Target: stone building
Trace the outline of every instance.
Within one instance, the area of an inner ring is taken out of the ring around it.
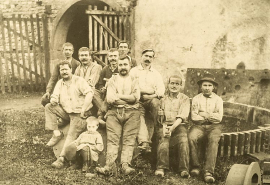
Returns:
[[[244,0],[240,1],[224,0],[205,0],[201,1],[171,0],[166,1],[160,0],[4,0],[0,2],[0,9],[6,15],[10,13],[26,14],[33,13],[42,13],[46,12],[52,19],[50,27],[50,44],[52,64],[59,58],[61,51],[61,44],[66,41],[73,42],[77,50],[80,46],[89,46],[88,15],[85,13],[90,5],[101,7],[106,6],[117,11],[123,11],[123,8],[130,8],[130,34],[132,49],[132,53],[139,62],[142,48],[153,48],[156,52],[155,66],[163,75],[165,79],[169,75],[189,67],[208,68],[235,68],[240,62],[244,62],[247,69],[264,69],[269,68],[270,48],[270,33],[268,28],[270,24],[270,2],[267,0]]]

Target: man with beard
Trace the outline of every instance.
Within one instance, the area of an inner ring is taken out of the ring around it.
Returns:
[[[191,118],[194,124],[191,128],[188,136],[191,156],[191,170],[190,174],[193,176],[198,176],[200,172],[199,169],[200,164],[198,157],[198,141],[205,136],[207,137],[207,143],[205,167],[204,180],[208,183],[213,183],[215,180],[213,176],[216,160],[218,149],[218,143],[220,139],[222,125],[220,123],[222,119],[223,115],[223,102],[221,98],[212,91],[219,85],[215,81],[213,75],[207,73],[202,79],[197,82],[200,88],[201,93],[195,96],[192,100]]]
[[[99,173],[106,174],[110,173],[113,167],[118,156],[118,152],[119,148],[120,140],[122,137],[121,166],[122,172],[126,175],[133,173],[136,169],[131,168],[130,165],[133,155],[134,148],[135,142],[139,127],[140,121],[140,113],[138,109],[139,105],[140,94],[138,81],[129,75],[131,59],[127,56],[126,57],[118,61],[118,66],[119,74],[112,76],[108,83],[107,94],[107,101],[110,106],[110,108],[107,113],[106,127],[107,137],[107,146],[106,165],[101,168],[96,168]]]
[[[50,79],[47,85],[46,89],[46,93],[42,96],[41,103],[44,106],[48,103],[50,102],[50,96],[52,93],[55,86],[55,85],[60,78],[60,69],[59,64],[57,64],[54,69],[54,71],[53,71]],[[68,61],[71,65],[72,69],[72,73],[73,75],[76,69],[80,64],[80,62],[76,60],[72,57],[73,51],[74,53],[74,48],[72,44],[68,42],[67,42],[63,44],[62,49],[63,56],[64,56],[66,61]]]
[[[149,144],[151,141],[157,122],[157,118],[158,112],[160,105],[160,98],[164,97],[165,88],[162,77],[159,72],[152,67],[151,64],[153,61],[155,53],[153,49],[145,49],[142,53],[142,60],[141,64],[131,69],[130,74],[133,77],[139,80],[139,83],[141,95],[140,103],[141,117],[140,115],[141,120],[140,129],[138,135],[139,148],[145,151],[149,151]],[[153,120],[152,126],[151,124],[145,122],[145,112],[149,110]],[[147,128],[146,123],[148,126]]]
[[[119,51],[115,48],[111,48],[108,53],[107,58],[108,58],[108,62],[109,64],[102,69],[100,73],[99,82],[98,80],[97,90],[98,88],[100,92],[102,97],[104,97],[106,92],[106,84],[108,80],[113,76],[111,75],[118,74],[118,70],[117,68],[119,57]]]
[[[125,41],[120,41],[118,44],[118,49],[120,58],[123,58],[128,55],[128,56],[130,55],[130,51],[129,44]],[[131,58],[131,63],[132,63],[131,67],[133,67],[137,66],[137,63],[135,59]]]
[[[53,146],[60,141],[63,137],[63,133],[59,130],[59,126],[64,126],[58,124],[60,123],[56,121],[58,117],[66,121],[62,123],[66,123],[70,121],[70,125],[64,145],[59,157],[52,165],[53,167],[57,168],[61,168],[64,166],[65,148],[73,141],[78,137],[80,133],[86,129],[86,122],[80,118],[86,118],[86,112],[92,107],[92,103],[93,91],[86,81],[86,80],[76,75],[72,75],[72,71],[70,63],[66,61],[64,61],[59,64],[60,70],[60,74],[62,78],[57,83],[51,96],[50,102],[45,107],[45,129],[53,131],[53,136],[47,144],[47,146]]]

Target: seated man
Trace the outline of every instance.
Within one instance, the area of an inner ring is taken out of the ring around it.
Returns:
[[[59,130],[58,126],[57,118],[59,117],[66,121],[70,121],[70,127],[62,150],[59,158],[51,165],[56,168],[60,168],[64,166],[65,147],[70,143],[76,139],[82,131],[83,132],[86,128],[86,122],[80,118],[85,118],[86,111],[92,107],[92,103],[93,91],[86,81],[82,78],[71,74],[71,66],[69,62],[65,61],[59,64],[60,68],[60,74],[62,78],[58,81],[56,85],[53,93],[51,97],[50,103],[45,106],[45,129],[53,131],[53,136],[47,144],[47,146],[53,146],[62,139],[63,133]]]
[[[191,128],[188,136],[191,156],[191,170],[190,174],[196,177],[200,173],[199,169],[198,146],[198,140],[205,136],[207,137],[207,143],[205,169],[204,178],[205,182],[209,183],[213,183],[215,180],[213,176],[216,160],[218,149],[218,143],[220,139],[222,127],[220,123],[222,119],[223,115],[223,102],[221,98],[212,91],[219,85],[215,82],[214,77],[210,74],[206,74],[202,79],[197,82],[201,90],[201,93],[195,96],[192,100],[191,118],[194,124]]]
[[[136,171],[130,167],[130,165],[133,156],[134,146],[135,144],[140,122],[140,113],[138,109],[139,105],[140,94],[138,81],[130,76],[129,73],[131,63],[130,59],[127,55],[125,58],[119,60],[118,65],[119,75],[115,75],[110,79],[108,83],[107,94],[107,101],[110,107],[107,113],[106,127],[107,137],[107,146],[106,165],[101,168],[96,168],[99,173],[105,174],[110,173],[112,169],[118,156],[119,147],[121,137],[122,139],[121,164],[122,172],[127,175]]]
[[[189,150],[187,134],[187,119],[189,115],[190,109],[190,101],[187,96],[180,92],[182,80],[180,76],[173,75],[169,78],[168,87],[168,92],[165,97],[161,99],[161,109],[159,112],[159,116],[161,124],[157,125],[159,129],[157,135],[158,139],[157,158],[157,170],[155,171],[155,175],[164,176],[164,170],[169,170],[169,146],[171,146],[175,149],[177,149],[178,156],[176,156],[179,160],[179,169],[181,177],[186,178],[189,176]]]
[[[162,77],[159,72],[152,67],[151,64],[153,62],[155,53],[152,49],[147,49],[142,51],[142,60],[141,64],[131,69],[130,74],[134,78],[138,79],[141,93],[140,106],[141,113],[140,120],[141,118],[140,128],[138,136],[139,148],[148,151],[149,149],[149,144],[151,141],[157,122],[157,116],[160,105],[160,98],[164,97],[165,88]],[[150,111],[151,117],[153,121],[152,124],[145,122],[145,111]]]
[[[46,93],[42,96],[41,103],[44,106],[48,103],[50,102],[50,97],[57,82],[61,77],[60,75],[60,71],[59,62],[55,67],[53,71],[50,79],[47,85],[46,89]],[[66,61],[68,61],[71,65],[72,71],[72,73],[73,75],[76,69],[78,65],[79,67],[80,62],[76,60],[72,57],[73,51],[74,53],[74,48],[72,44],[68,42],[63,44],[62,49],[63,56],[64,56]]]

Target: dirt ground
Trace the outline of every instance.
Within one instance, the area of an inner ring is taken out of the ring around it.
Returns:
[[[167,172],[164,178],[158,178],[153,175],[154,169],[150,162],[153,157],[152,154],[140,156],[133,162],[136,172],[134,175],[124,176],[120,173],[116,173],[115,176],[106,177],[102,175],[97,175],[91,178],[87,177],[79,170],[71,170],[66,168],[60,170],[51,168],[51,164],[56,158],[51,148],[44,147],[51,136],[51,132],[45,131],[44,126],[45,119],[44,116],[44,109],[40,103],[41,93],[37,93],[31,94],[25,93],[23,94],[5,94],[0,96],[0,167],[0,185],[9,184],[24,184],[28,185],[35,184],[94,184],[168,184],[172,185],[176,184],[185,185],[193,184],[204,185],[203,177],[183,179],[175,172]],[[222,160],[218,160],[216,174],[217,180],[215,184],[224,184],[225,179],[232,163],[239,159]]]

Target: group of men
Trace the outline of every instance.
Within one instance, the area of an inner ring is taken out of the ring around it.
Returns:
[[[169,170],[169,145],[178,149],[179,171],[181,177],[186,178],[190,175],[196,176],[200,174],[200,165],[198,157],[198,142],[202,137],[207,136],[208,144],[204,174],[205,182],[215,182],[213,175],[221,130],[221,122],[223,114],[223,100],[212,91],[218,86],[211,74],[205,75],[198,83],[201,93],[194,97],[190,106],[190,98],[180,92],[182,81],[180,75],[174,75],[169,78],[166,92],[161,74],[153,68],[152,63],[156,54],[153,49],[146,49],[142,51],[141,63],[137,65],[136,61],[129,56],[129,47],[127,42],[120,42],[117,48],[108,50],[108,65],[103,68],[92,59],[89,49],[85,47],[80,48],[78,52],[79,62],[72,58],[74,49],[71,43],[64,43],[63,48],[63,53],[66,59],[57,65],[47,86],[46,92],[42,98],[42,103],[45,107],[45,128],[53,131],[53,136],[46,145],[53,146],[63,138],[63,133],[58,129],[61,125],[69,123],[70,125],[63,148],[59,157],[51,166],[62,169],[67,153],[66,148],[73,141],[86,129],[86,123],[84,119],[93,114],[93,106],[98,109],[99,122],[106,125],[107,143],[106,163],[104,167],[96,167],[97,172],[104,174],[110,173],[115,163],[121,147],[120,165],[123,173],[127,175],[136,171],[130,166],[136,141],[142,150],[151,151],[150,142],[155,136],[158,142],[157,153],[157,162],[155,174],[163,177],[165,170]],[[145,118],[145,114],[149,114],[153,121],[147,122]],[[190,113],[193,124],[189,130],[189,119],[188,119]],[[122,142],[122,147],[118,146]]]

